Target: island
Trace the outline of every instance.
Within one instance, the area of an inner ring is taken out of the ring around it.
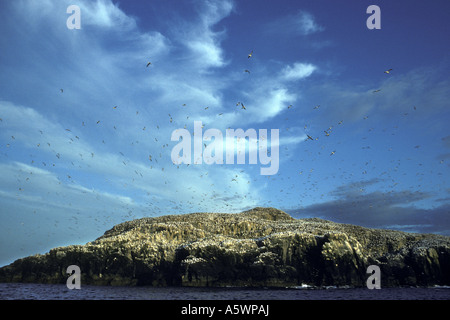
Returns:
[[[20,259],[0,269],[0,282],[49,283],[66,283],[68,278],[67,267],[73,265],[80,267],[82,284],[95,285],[140,286],[263,287],[289,287],[308,286],[321,288],[325,286],[348,287],[365,287],[368,277],[367,268],[372,265],[379,266],[382,287],[450,285],[450,237],[441,235],[410,233],[392,230],[376,229],[312,218],[296,219],[279,209],[258,207],[241,213],[194,213],[142,218],[117,224],[94,241],[81,245],[73,245],[55,248],[44,254],[38,254]]]

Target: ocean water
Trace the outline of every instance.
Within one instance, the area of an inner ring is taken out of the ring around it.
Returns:
[[[200,288],[178,287],[122,287],[81,285],[81,289],[68,289],[66,285],[33,284],[13,283],[0,283],[0,300],[242,300],[264,301],[271,300],[450,300],[450,287],[441,287],[419,288],[414,287],[404,288],[384,288],[371,290],[366,288],[329,288],[325,289],[297,288],[276,289],[268,288],[255,289],[243,288]]]

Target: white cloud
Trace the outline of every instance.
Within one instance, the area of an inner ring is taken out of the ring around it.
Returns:
[[[285,80],[292,81],[298,80],[309,77],[316,69],[316,66],[315,66],[311,64],[303,63],[298,63],[298,62],[293,64],[293,66],[287,65],[281,72],[281,78]]]
[[[191,40],[185,44],[190,50],[194,56],[192,58],[201,63],[203,69],[211,67],[220,67],[224,65],[223,57],[223,53],[222,49],[218,46],[212,38],[208,37],[203,39]]]
[[[267,100],[263,102],[261,100],[261,106],[262,108],[260,116],[264,118],[269,118],[275,116],[283,110],[285,110],[288,105],[290,101],[295,100],[296,96],[290,93],[284,87],[279,89],[275,89],[270,91],[269,96]]]
[[[281,87],[273,88],[262,86],[250,94],[253,102],[247,105],[246,110],[250,115],[246,120],[250,122],[256,122],[261,123],[273,118],[279,114],[297,99],[297,95],[289,92],[287,88]]]
[[[193,68],[197,72],[204,72],[213,67],[222,67],[227,64],[223,57],[224,53],[220,45],[226,31],[217,32],[212,29],[216,24],[226,17],[232,12],[233,6],[232,2],[228,1],[207,1],[198,5],[199,17],[199,22],[195,23],[187,23],[181,21],[179,25],[173,28],[179,31],[175,33],[177,36],[177,40],[186,47],[187,47],[190,53],[189,61]]]
[[[92,25],[100,27],[105,28],[121,29],[123,31],[127,31],[136,28],[136,21],[132,18],[128,16],[114,4],[108,0],[99,0],[95,1],[83,1],[79,4],[82,14],[82,24]]]

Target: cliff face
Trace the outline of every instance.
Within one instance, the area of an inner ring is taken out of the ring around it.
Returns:
[[[305,284],[316,286],[349,286],[364,287],[369,276],[366,272],[367,266],[374,264],[381,268],[381,287],[409,285],[450,285],[450,237],[426,234],[413,234],[396,231],[371,229],[316,219],[294,219],[284,212],[273,208],[257,208],[238,214],[199,213],[139,219],[119,224],[94,241],[86,244],[56,248],[43,255],[36,255],[20,259],[0,269],[0,282],[23,282],[66,283],[68,276],[66,270],[69,265],[79,265],[82,284],[109,285],[255,286],[294,286]]]

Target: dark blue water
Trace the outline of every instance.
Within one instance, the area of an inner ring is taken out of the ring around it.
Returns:
[[[203,288],[169,287],[160,288],[156,287],[126,287],[94,286],[82,285],[80,290],[75,289],[71,290],[64,285],[8,283],[0,283],[0,300],[450,300],[450,287],[414,288],[384,288],[371,290],[364,288],[349,288],[307,289],[303,288],[293,289],[268,289],[226,288]]]

